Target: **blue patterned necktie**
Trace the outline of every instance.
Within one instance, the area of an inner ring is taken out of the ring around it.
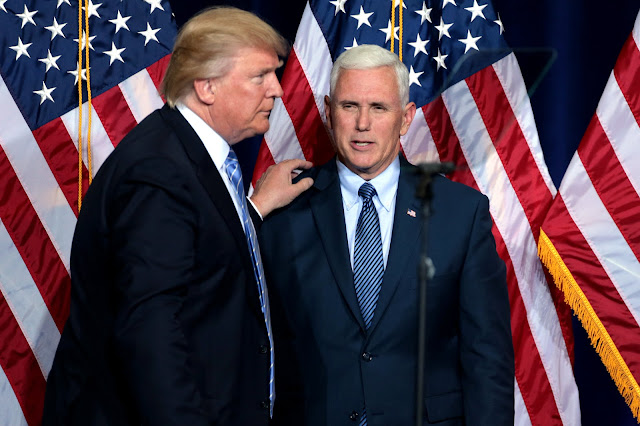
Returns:
[[[235,190],[235,196],[241,208],[243,226],[249,249],[250,250],[254,273],[258,288],[261,307],[264,317],[270,345],[270,370],[269,368],[270,379],[269,383],[270,415],[273,416],[273,407],[275,398],[274,365],[274,350],[268,296],[262,262],[255,230],[248,214],[248,211],[243,184],[242,173],[235,152],[230,148],[229,153],[224,163],[225,170]]]
[[[376,194],[376,190],[369,182],[365,182],[360,188],[358,193],[363,199],[363,206],[358,221],[356,231],[354,253],[354,282],[356,294],[366,328],[370,327],[376,306],[382,282],[384,271],[384,263],[380,228],[378,216],[372,197]],[[360,426],[367,426],[366,409],[364,409],[360,420]]]
[[[376,190],[369,182],[365,182],[360,188],[358,193],[363,199],[363,206],[358,221],[356,231],[354,253],[354,282],[356,293],[365,325],[368,329],[373,317],[384,274],[384,266],[380,228],[378,216],[372,197],[376,194]]]

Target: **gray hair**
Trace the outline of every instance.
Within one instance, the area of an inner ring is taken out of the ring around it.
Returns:
[[[330,96],[333,98],[334,93],[340,73],[343,69],[358,70],[362,70],[376,68],[386,66],[392,67],[395,72],[399,91],[399,97],[403,106],[409,103],[409,74],[407,68],[399,59],[397,55],[377,45],[361,45],[347,50],[340,55],[335,62],[331,71],[330,80]]]

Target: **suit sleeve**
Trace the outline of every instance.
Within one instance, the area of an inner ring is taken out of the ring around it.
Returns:
[[[185,296],[191,282],[197,224],[194,204],[189,195],[189,189],[177,166],[168,160],[152,159],[135,166],[121,185],[109,216],[113,222],[112,243],[117,312],[114,341],[124,375],[129,380],[128,387],[141,415],[143,424],[183,425],[207,425],[201,408],[202,400],[196,388],[197,372],[193,371],[184,330],[177,315],[184,307]]]
[[[249,214],[256,230],[256,231],[260,231],[260,229],[264,220],[264,219],[259,212],[256,207],[253,203],[248,197],[247,199],[247,203]]]
[[[461,361],[463,372],[463,385],[465,417],[470,424],[479,425],[513,425],[514,417],[514,358],[510,322],[510,311],[504,262],[499,258],[491,230],[492,220],[489,211],[487,198],[482,196],[476,210],[471,229],[468,248],[461,278],[460,297]]]

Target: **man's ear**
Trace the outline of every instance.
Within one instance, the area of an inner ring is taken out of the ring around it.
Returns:
[[[406,134],[416,113],[416,106],[414,102],[409,102],[405,107],[403,113],[403,121],[400,132],[400,135],[403,136]]]
[[[215,98],[215,79],[208,78],[206,79],[197,79],[193,82],[194,92],[199,101],[207,105],[213,105]]]
[[[331,119],[331,109],[330,100],[329,96],[325,95],[324,99],[325,109],[326,126],[330,129],[332,130]]]

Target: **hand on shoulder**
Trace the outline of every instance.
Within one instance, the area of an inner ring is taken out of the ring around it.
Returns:
[[[251,200],[262,216],[264,218],[274,210],[287,205],[303,192],[310,188],[313,184],[313,179],[309,177],[301,179],[294,185],[293,180],[297,176],[296,170],[312,168],[313,164],[309,161],[298,159],[292,159],[283,161],[275,165],[270,166],[257,181]]]

